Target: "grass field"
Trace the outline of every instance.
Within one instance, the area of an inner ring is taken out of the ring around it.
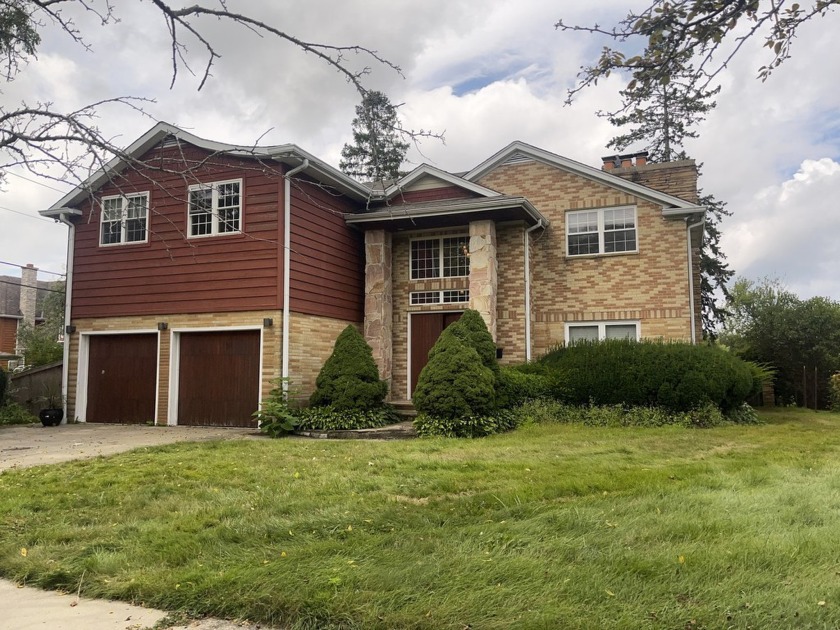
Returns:
[[[840,415],[798,411],[763,413],[765,424],[707,429],[606,429],[544,424],[481,440],[417,440],[408,442],[314,441],[293,439],[172,445],[99,459],[0,474],[0,575],[28,584],[130,601],[190,614],[240,618],[296,628],[828,628],[840,627]]]

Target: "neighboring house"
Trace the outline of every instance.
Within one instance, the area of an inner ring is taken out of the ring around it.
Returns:
[[[643,155],[606,159],[603,169],[595,169],[523,143],[514,143],[467,173],[458,176],[423,164],[386,190],[375,192],[295,146],[239,147],[204,140],[161,122],[125,150],[125,154],[43,213],[69,225],[69,359],[66,363],[69,416],[83,421],[176,424],[253,425],[251,414],[279,376],[288,377],[293,391],[308,395],[337,335],[349,322],[363,327],[393,401],[408,400],[427,353],[442,329],[469,306],[481,312],[499,347],[502,364],[529,360],[558,344],[583,338],[648,337],[694,341],[699,333],[699,273],[697,261],[705,209],[698,207],[694,161],[646,165]]]
[[[18,328],[22,321],[34,325],[43,321],[43,302],[52,283],[37,280],[37,268],[28,263],[21,271],[21,277],[0,276],[0,368],[13,369],[21,364],[17,339]]]

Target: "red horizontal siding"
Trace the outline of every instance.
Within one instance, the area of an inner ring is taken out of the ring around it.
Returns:
[[[363,321],[364,291],[364,253],[363,236],[346,225],[343,215],[358,209],[349,199],[331,194],[319,186],[301,179],[292,186],[291,213],[292,211],[290,286],[290,305],[291,311],[357,322]]]
[[[84,215],[76,220],[72,315],[76,317],[99,317],[142,314],[165,314],[272,309],[279,308],[282,302],[280,283],[282,259],[277,253],[282,247],[282,179],[279,165],[266,165],[257,160],[217,155],[191,147],[151,151],[143,160],[149,165],[141,170],[129,171],[98,191],[96,198],[128,192],[150,192],[149,243],[99,247],[100,207],[86,203],[81,209]],[[187,238],[187,191],[190,184],[242,178],[243,203],[242,208],[243,234],[213,237]],[[168,172],[188,170],[185,176]]]
[[[445,186],[437,188],[407,191],[395,195],[390,201],[390,205],[399,205],[405,203],[418,203],[453,199],[476,198],[480,196],[478,194],[457,186]]]

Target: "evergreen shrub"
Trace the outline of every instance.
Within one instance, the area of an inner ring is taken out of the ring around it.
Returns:
[[[322,368],[316,380],[316,389],[310,397],[310,405],[315,406],[330,406],[337,410],[374,409],[380,408],[387,393],[387,383],[379,378],[379,372],[372,355],[372,350],[355,326],[349,324],[336,340],[333,351]]]
[[[566,400],[575,405],[616,405],[646,407],[659,407],[676,412],[695,410],[711,402],[725,413],[741,406],[757,386],[753,369],[746,362],[719,348],[708,345],[694,345],[676,342],[609,340],[602,342],[582,342],[555,350],[540,359],[540,363],[552,371],[561,371],[567,391]]]
[[[551,374],[547,371],[526,371],[523,366],[502,366],[498,377],[496,391],[497,403],[500,408],[508,408],[520,405],[527,401],[548,398],[562,398],[562,393],[559,383],[561,379],[556,375]]]
[[[413,403],[419,414],[450,420],[491,414],[496,409],[495,398],[495,377],[493,371],[484,365],[477,351],[464,341],[457,323],[445,328],[429,354],[429,361],[420,373],[413,397]]]
[[[477,352],[483,365],[493,372],[495,378],[499,378],[500,368],[496,356],[497,348],[483,318],[479,312],[473,309],[466,309],[459,320],[450,327],[460,338]]]
[[[6,392],[8,384],[8,376],[6,370],[0,367],[0,407],[3,407],[6,402]]]
[[[829,403],[831,411],[840,412],[840,371],[830,377],[829,388]]]

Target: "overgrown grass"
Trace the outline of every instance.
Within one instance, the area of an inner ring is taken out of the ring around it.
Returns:
[[[562,424],[538,425],[480,440],[425,440],[389,442],[278,440],[182,444],[0,475],[0,574],[35,585],[133,601],[190,614],[242,618],[296,628],[704,628],[837,627],[840,623],[840,431],[840,414],[780,411],[761,414],[766,424],[693,430],[675,427],[615,429]]]

